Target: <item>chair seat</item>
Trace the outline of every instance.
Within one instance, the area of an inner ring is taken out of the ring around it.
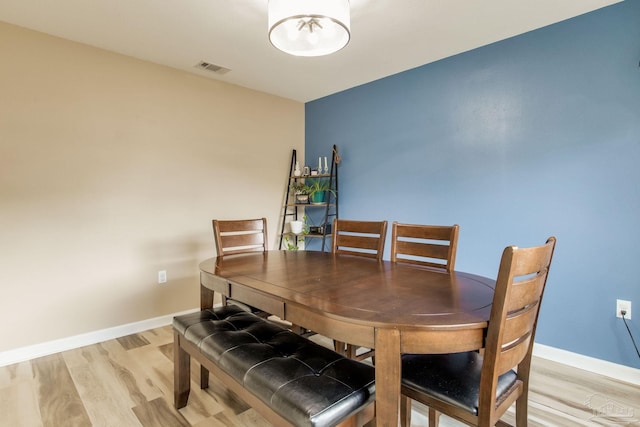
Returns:
[[[482,368],[482,356],[476,352],[464,352],[466,353],[443,354],[434,355],[408,354],[402,356],[402,386],[433,397],[466,410],[477,416],[478,408],[481,372]],[[516,373],[511,370],[499,377],[497,389],[498,401],[501,395],[509,390],[516,380]]]

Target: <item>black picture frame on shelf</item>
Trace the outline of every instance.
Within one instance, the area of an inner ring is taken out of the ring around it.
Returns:
[[[332,223],[328,223],[318,226],[309,226],[309,234],[325,235],[331,234]]]

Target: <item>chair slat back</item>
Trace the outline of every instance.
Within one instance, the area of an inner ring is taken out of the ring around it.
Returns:
[[[343,253],[372,258],[380,260],[383,256],[387,227],[387,221],[359,221],[339,219],[334,219],[332,234],[332,253]]]
[[[447,271],[454,271],[459,230],[459,225],[448,226],[405,224],[394,222],[392,226],[392,238],[391,261],[407,263],[443,269]]]
[[[268,250],[267,226],[266,217],[260,219],[238,220],[212,220],[217,252],[219,256],[253,252],[263,252]]]
[[[503,253],[498,274],[486,341],[480,388],[480,398],[479,407],[495,409],[496,385],[499,376],[511,369],[516,368],[519,380],[527,382],[530,369],[530,364],[536,327],[541,303],[556,242],[555,237],[550,237],[544,245],[528,248],[506,247]]]

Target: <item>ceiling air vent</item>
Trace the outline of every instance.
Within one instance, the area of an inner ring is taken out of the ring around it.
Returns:
[[[202,61],[199,62],[199,63],[194,66],[198,68],[216,73],[221,75],[225,74],[231,70],[221,66],[213,64],[208,62]]]

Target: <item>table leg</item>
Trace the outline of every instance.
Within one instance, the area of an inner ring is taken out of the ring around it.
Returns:
[[[210,289],[209,289],[201,284],[200,289],[201,310],[209,309],[213,307],[214,293],[215,292]]]
[[[201,310],[204,310],[213,308],[214,293],[215,292],[201,284],[200,289]],[[201,365],[200,370],[200,388],[204,389],[208,388],[209,384],[209,371],[205,367]]]
[[[397,427],[398,423],[401,375],[400,331],[396,329],[377,329],[375,340],[375,355],[376,359],[375,366],[376,392],[376,423],[377,427]]]

